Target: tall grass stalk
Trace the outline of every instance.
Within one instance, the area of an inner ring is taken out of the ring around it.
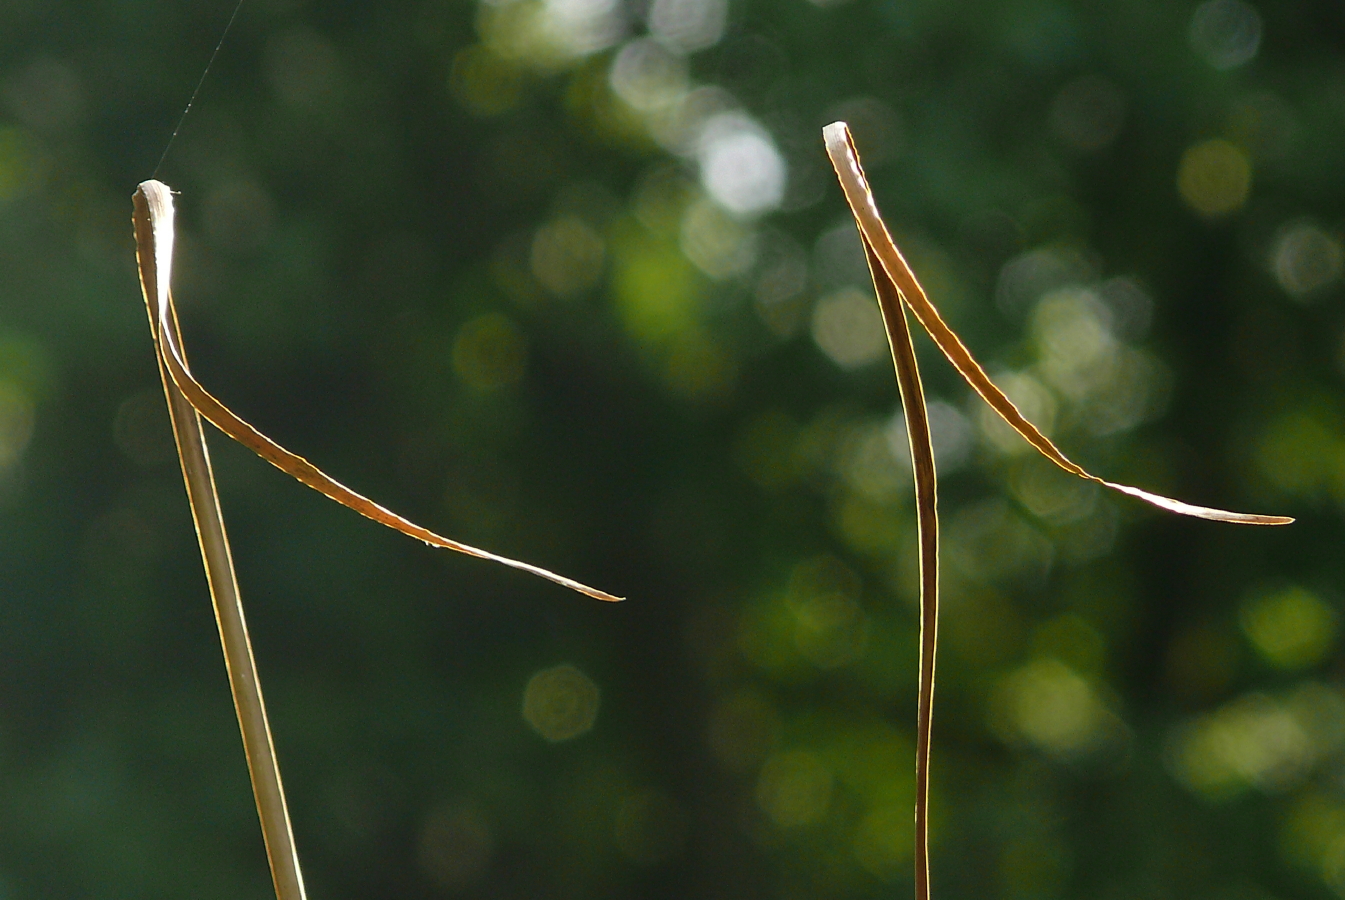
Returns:
[[[960,375],[1000,417],[1041,454],[1067,472],[1173,513],[1235,524],[1284,525],[1294,521],[1289,517],[1235,512],[1197,506],[1095,476],[1070,460],[1034,425],[990,379],[953,330],[945,323],[895,244],[879,212],[847,124],[838,121],[823,129],[826,147],[862,240],[892,353],[909,435],[917,506],[920,561],[921,638],[917,722],[915,817],[915,892],[917,900],[931,900],[928,833],[930,762],[939,601],[937,491],[936,469],[924,395],[906,317],[908,307]]]
[[[282,447],[231,411],[196,381],[189,370],[170,289],[175,216],[170,188],[154,179],[141,184],[133,199],[139,273],[160,371],[217,620],[278,900],[303,900],[304,889],[276,759],[202,427],[203,418],[298,481],[377,522],[426,543],[521,570],[597,599],[618,602],[621,598],[533,564],[496,554],[447,538],[406,519],[335,480],[307,460]]]
[[[278,900],[305,900],[305,889],[256,665],[253,654],[200,416],[169,374],[160,331],[169,331],[177,348],[181,348],[178,325],[169,294],[173,237],[173,204],[170,190],[158,181],[142,183],[134,196],[134,222],[141,284],[157,351],[158,363],[207,578],[274,885]]]

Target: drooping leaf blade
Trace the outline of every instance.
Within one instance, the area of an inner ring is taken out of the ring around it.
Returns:
[[[846,124],[839,121],[824,128],[826,147],[859,230],[881,263],[882,272],[892,281],[902,298],[943,353],[967,382],[1000,417],[1043,455],[1065,471],[1177,514],[1239,524],[1264,525],[1286,525],[1294,521],[1291,517],[1235,512],[1190,504],[1130,486],[1107,481],[1088,472],[1066,457],[1016,406],[993,382],[932,304],[888,232],[877,207]]]
[[[189,371],[179,337],[170,286],[173,245],[172,221],[173,209],[171,189],[153,179],[139,185],[147,202],[148,220],[143,227],[137,222],[138,257],[142,272],[142,285],[155,285],[155,297],[145,296],[155,323],[159,355],[172,380],[199,414],[227,435],[304,484],[364,516],[425,543],[519,569],[597,599],[613,602],[623,599],[532,564],[496,554],[441,536],[391,511],[336,481],[310,462],[284,448],[239,417],[202,387]]]

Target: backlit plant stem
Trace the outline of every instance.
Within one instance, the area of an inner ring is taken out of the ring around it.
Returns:
[[[920,555],[921,638],[917,730],[915,824],[915,875],[917,900],[929,900],[928,826],[930,750],[938,617],[938,532],[935,467],[926,407],[905,312],[907,306],[969,386],[979,394],[1001,418],[1040,453],[1067,472],[1176,514],[1237,524],[1284,525],[1293,522],[1291,517],[1243,513],[1194,505],[1094,476],[1069,459],[1031,422],[993,382],[931,302],[887,230],[876,205],[847,124],[838,121],[824,128],[825,145],[861,237],[892,352],[908,430],[915,483]]]
[[[200,417],[168,373],[159,336],[161,327],[171,333],[181,348],[176,317],[167,299],[173,239],[173,211],[171,193],[160,182],[145,182],[134,196],[134,222],[141,282],[157,352],[158,363],[211,596],[274,885],[278,900],[305,900],[305,890],[267,716]],[[160,309],[169,309],[169,316],[160,323]]]
[[[936,471],[928,413],[909,327],[901,297],[892,281],[882,276],[881,264],[868,240],[864,240],[866,253],[894,362],[907,429],[913,471],[917,512],[920,571],[920,663],[918,696],[915,803],[915,892],[917,900],[930,900],[928,838],[929,789],[933,707],[939,611],[939,555]]]

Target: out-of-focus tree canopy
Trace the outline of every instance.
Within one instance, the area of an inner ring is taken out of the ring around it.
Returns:
[[[1345,894],[1345,697],[1338,637],[1345,585],[1345,328],[1341,282],[1345,259],[1345,7],[1322,1],[990,0],[248,0],[157,176],[181,193],[175,290],[196,375],[241,415],[358,490],[445,534],[550,567],[631,599],[606,606],[510,570],[421,546],[338,508],[213,433],[218,477],[311,897],[863,899],[910,891],[917,610],[910,470],[890,362],[858,241],[820,145],[824,123],[849,120],[895,237],[945,316],[1029,416],[1092,471],[1199,503],[1300,517],[1291,528],[1256,529],[1169,518],[1059,473],[998,424],[920,338],[943,491],[945,601],[935,731],[933,879],[936,898],[1282,900]],[[134,270],[129,196],[153,169],[230,13],[230,0],[9,0],[0,7],[0,897],[265,898],[270,882]]]

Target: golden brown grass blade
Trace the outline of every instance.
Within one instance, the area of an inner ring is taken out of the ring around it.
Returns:
[[[1192,505],[1098,478],[1069,460],[1039,431],[993,383],[931,303],[890,236],[876,206],[846,124],[838,121],[823,130],[827,149],[859,229],[893,355],[908,430],[915,483],[920,553],[921,639],[916,761],[915,872],[916,900],[930,900],[928,848],[928,794],[938,619],[938,555],[937,480],[925,402],[905,312],[908,305],[958,372],[1001,417],[1043,455],[1068,472],[1175,513],[1233,523],[1265,525],[1289,524],[1292,518],[1231,512]]]
[[[159,367],[213,603],[264,840],[278,900],[305,900],[305,891],[263,699],[200,418],[169,375],[162,353],[158,353]],[[176,333],[177,325],[170,306],[154,302],[167,294],[169,265],[172,249],[172,206],[166,189],[143,188],[136,193],[134,218],[141,283],[157,345],[160,333]]]
[[[917,725],[915,813],[915,883],[917,900],[928,900],[930,893],[928,850],[928,804],[934,689],[937,643],[939,596],[937,480],[927,409],[904,306],[893,282],[884,276],[880,260],[866,239],[865,248],[894,361],[907,428],[914,477],[918,527],[920,564],[920,660]]]
[[[503,564],[541,577],[596,599],[615,602],[621,598],[537,566],[482,550],[437,534],[398,515],[338,482],[303,458],[283,448],[235,414],[205,390],[190,374],[176,329],[167,324],[176,319],[168,284],[171,261],[171,237],[165,236],[167,250],[159,249],[157,262],[161,280],[154,302],[158,325],[156,339],[164,365],[173,382],[198,413],[226,434],[299,481],[347,507],[377,522],[430,545]],[[140,192],[147,196],[148,215],[152,224],[158,217],[171,216],[171,191],[159,181],[147,181],[140,186]]]
[[[1126,485],[1109,482],[1090,473],[1070,460],[1024,416],[1003,392],[999,390],[931,303],[890,236],[877,208],[846,124],[838,121],[824,128],[826,147],[860,232],[881,263],[881,269],[944,354],[968,383],[1002,418],[1043,455],[1066,471],[1174,513],[1232,523],[1260,525],[1283,525],[1293,522],[1291,517],[1241,513],[1192,505]]]

